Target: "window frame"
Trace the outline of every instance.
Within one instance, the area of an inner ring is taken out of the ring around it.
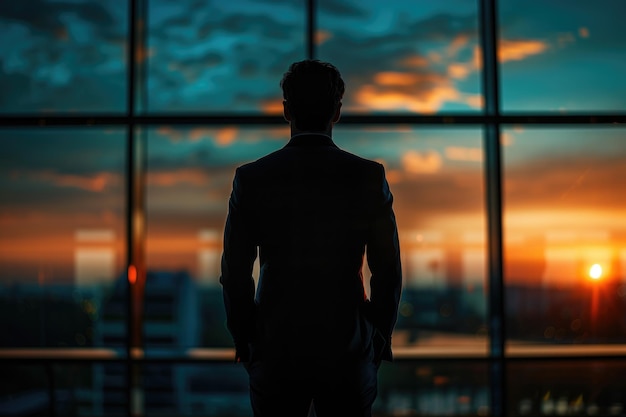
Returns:
[[[0,352],[0,361],[13,361],[44,364],[49,379],[51,415],[54,415],[54,380],[52,367],[55,363],[74,362],[123,362],[126,366],[126,399],[128,416],[133,412],[133,387],[139,384],[138,369],[143,363],[161,362],[179,364],[199,362],[224,362],[231,359],[230,351],[222,349],[195,349],[184,355],[160,359],[144,357],[141,349],[142,319],[140,314],[145,276],[145,227],[137,222],[145,222],[146,156],[146,139],[141,128],[160,125],[181,126],[201,125],[214,127],[230,125],[261,126],[285,126],[282,116],[251,114],[141,114],[137,109],[145,109],[145,65],[138,64],[134,58],[137,52],[146,45],[147,0],[128,0],[128,27],[126,112],[118,114],[38,114],[12,115],[0,114],[0,127],[99,126],[111,126],[126,128],[126,267],[129,274],[136,273],[137,279],[134,283],[128,282],[126,337],[126,351],[124,356],[112,355],[98,348],[79,355],[72,351],[13,349]],[[482,50],[481,94],[484,106],[479,114],[454,113],[430,115],[412,114],[361,115],[355,114],[342,115],[341,124],[365,126],[387,125],[464,126],[481,127],[483,132],[485,202],[487,222],[487,252],[489,347],[487,357],[469,354],[464,357],[455,356],[454,360],[475,361],[488,361],[490,370],[490,414],[495,416],[506,414],[506,370],[509,363],[527,360],[560,360],[550,353],[539,356],[507,355],[505,351],[506,336],[502,209],[502,161],[500,140],[502,127],[508,125],[532,126],[537,125],[603,126],[626,123],[626,111],[610,113],[562,114],[534,113],[502,114],[500,99],[499,64],[497,59],[498,37],[497,0],[477,0],[478,4],[480,46]],[[307,0],[305,29],[307,57],[316,58],[315,40],[317,0]],[[563,360],[626,359],[626,350],[619,349],[612,353],[563,357]],[[448,360],[444,355],[423,357],[396,355],[396,360]]]

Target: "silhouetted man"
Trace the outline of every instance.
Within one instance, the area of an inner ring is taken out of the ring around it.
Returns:
[[[243,362],[249,374],[251,402],[255,417],[306,416],[312,403],[317,417],[338,416],[369,416],[377,393],[377,371],[381,360],[392,360],[391,337],[396,321],[402,281],[398,236],[391,194],[382,165],[338,149],[331,137],[333,125],[339,120],[344,84],[339,72],[333,65],[314,60],[293,63],[282,79],[284,117],[291,125],[291,139],[284,147],[254,162],[239,167],[235,174],[225,229],[221,277],[229,331],[234,339],[237,361]],[[364,289],[362,268],[365,254],[371,272],[369,300]],[[258,249],[260,274],[256,291],[252,272]]]

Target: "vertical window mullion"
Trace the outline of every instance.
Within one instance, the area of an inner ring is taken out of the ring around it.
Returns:
[[[307,43],[307,57],[310,59],[316,59],[316,43],[315,34],[317,29],[316,27],[317,23],[316,20],[316,0],[308,0],[307,3],[308,8],[307,13],[306,29]]]
[[[137,57],[143,57],[144,53],[138,53],[145,49],[143,34],[145,30],[145,9],[143,0],[129,0],[129,18],[127,56],[127,165],[126,179],[127,193],[126,215],[127,227],[127,328],[126,361],[126,412],[128,416],[135,415],[142,405],[133,403],[137,400],[134,391],[139,388],[139,374],[134,355],[135,349],[141,348],[142,304],[143,288],[145,281],[145,274],[143,250],[145,246],[144,237],[144,210],[143,197],[145,193],[143,177],[144,153],[144,147],[136,130],[136,112],[138,101],[137,90],[144,94],[145,89],[139,83],[144,81],[138,77],[143,64],[137,61]]]
[[[502,202],[501,152],[500,145],[500,114],[497,48],[498,42],[498,32],[496,0],[479,0],[480,38],[482,50],[482,76],[485,111],[488,121],[484,128],[485,179],[488,237],[488,283],[489,287],[488,316],[490,334],[491,384],[491,414],[495,416],[504,415],[506,402],[505,396],[506,368],[504,352],[505,348],[504,280],[503,275]]]

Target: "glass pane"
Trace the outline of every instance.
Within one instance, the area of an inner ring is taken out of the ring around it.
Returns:
[[[3,362],[2,366],[3,378],[0,379],[0,415],[7,416],[39,416],[50,415],[49,398],[50,388],[48,375],[51,369],[47,369],[42,365],[35,365],[19,364]],[[12,376],[8,379],[6,375]]]
[[[509,416],[569,415],[606,416],[621,416],[626,410],[626,397],[624,393],[623,377],[626,367],[623,360],[608,360],[578,361],[559,360],[549,361],[525,361],[509,364],[507,371],[508,383],[507,404]]]
[[[126,416],[126,393],[125,364],[102,363],[92,364],[79,362],[72,363],[18,364],[20,365],[3,363],[3,372],[5,376],[0,383],[0,415],[15,417],[46,416],[69,416],[116,417]],[[10,382],[6,375],[11,375]]]
[[[416,348],[428,351],[445,346],[458,352],[482,355],[486,354],[485,248],[481,130],[337,127],[334,136],[338,146],[367,158],[375,159],[385,164],[394,197],[402,249],[405,284],[399,322],[394,342],[406,349]],[[147,217],[147,234],[146,339],[148,346],[176,348],[197,346],[214,347],[230,347],[233,343],[225,328],[221,288],[218,281],[222,248],[222,234],[235,167],[284,146],[289,136],[288,128],[238,128],[234,127],[177,129],[162,127],[148,130]]]
[[[400,314],[393,341],[398,346],[415,349],[415,353],[427,353],[432,348],[439,350],[444,346],[469,354],[486,354],[485,224],[481,133],[480,129],[431,129],[404,127],[357,128],[337,126],[334,137],[338,146],[366,158],[377,160],[384,165],[394,198],[394,204],[399,232],[404,281]]]
[[[622,128],[526,128],[504,129],[504,206],[507,330],[510,351],[520,351],[528,344],[568,345],[626,343],[626,225],[624,218],[626,203],[623,180],[626,175],[626,131]]]
[[[335,64],[341,72],[346,84],[343,110],[349,113],[403,113],[476,112],[482,109],[482,99],[480,93],[480,76],[477,7],[478,2],[461,0],[438,2],[427,0],[410,1],[398,0],[378,1],[318,0],[318,31],[315,38],[319,58]]]
[[[269,0],[242,0],[222,2],[210,2],[153,0],[148,3],[147,90],[147,111],[166,111],[170,112],[203,111],[222,113],[237,112],[280,113],[282,109],[282,93],[278,84],[290,62],[305,58],[305,4],[300,2],[277,2]]]
[[[235,168],[283,146],[289,138],[288,126],[276,128],[200,127],[179,129],[166,126],[147,130],[147,187],[146,191],[147,237],[146,245],[147,279],[144,308],[145,339],[147,348],[185,348],[198,346],[221,347],[232,347],[232,339],[225,326],[225,315],[219,279],[223,232]]]
[[[2,347],[64,347],[121,346],[125,337],[125,280],[122,275],[125,259],[125,132],[120,129],[40,129],[0,130],[0,142],[3,148],[0,166],[0,307],[1,328],[12,337],[0,338]]]
[[[122,0],[109,2],[82,0],[67,2],[40,0],[27,6],[21,1],[2,1],[0,5],[0,113],[52,112],[120,112],[126,110],[127,67],[126,56],[128,29],[128,3]]]
[[[500,16],[500,42],[499,57],[500,63],[502,108],[506,111],[557,111],[561,112],[594,111],[619,111],[626,108],[626,79],[623,75],[626,71],[626,32],[623,28],[623,17],[626,13],[626,3],[621,0],[608,0],[598,3],[580,0],[563,2],[536,0],[523,1],[501,0],[499,4]]]
[[[230,363],[212,364],[149,364],[142,367],[141,373],[142,387],[141,398],[143,415],[168,417],[173,416],[234,417],[247,417],[251,415],[248,384],[248,376],[244,368],[239,364]]]
[[[393,363],[382,363],[379,373],[378,389],[379,393],[373,408],[374,415],[382,417],[407,416],[489,416],[489,391],[488,364],[478,361],[471,363],[450,361],[444,362],[424,361],[397,361]]]

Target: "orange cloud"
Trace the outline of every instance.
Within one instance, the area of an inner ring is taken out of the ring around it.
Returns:
[[[328,39],[332,38],[332,34],[330,32],[322,30],[319,30],[315,32],[315,41],[316,45],[320,45],[327,41]]]
[[[195,128],[188,132],[188,134],[189,140],[193,142],[199,141],[201,139],[205,137],[210,137],[215,133],[214,129],[200,128]]]
[[[135,62],[137,63],[141,63],[145,61],[148,58],[154,55],[154,50],[151,48],[146,49],[146,48],[138,44],[135,50]]]
[[[282,114],[283,110],[283,102],[282,98],[280,99],[268,100],[260,102],[260,107],[261,111],[265,114],[270,114],[274,115],[278,114]]]
[[[401,171],[395,169],[391,169],[386,171],[386,178],[389,184],[391,185],[399,183],[402,181],[403,176]]]
[[[469,41],[469,37],[468,36],[464,34],[460,34],[453,39],[449,46],[447,50],[447,55],[450,56],[456,56],[459,50],[466,46],[467,45]]]
[[[514,144],[515,140],[514,136],[509,132],[506,132],[506,131],[501,133],[500,142],[502,146],[509,146],[513,144]]]
[[[390,86],[407,86],[415,84],[419,81],[419,75],[415,74],[399,72],[380,72],[374,76],[374,80],[377,84],[381,85]]]
[[[431,51],[428,53],[428,57],[432,62],[437,63],[441,62],[442,58],[441,54],[433,51]]]
[[[582,38],[588,38],[590,34],[588,28],[584,27],[580,27],[578,31],[579,36]]]
[[[477,45],[473,47],[472,63],[474,68],[478,69],[482,68],[482,49]]]
[[[449,76],[455,79],[465,79],[473,69],[473,63],[468,64],[460,63],[453,63],[448,66],[447,71]]]
[[[439,171],[442,165],[442,160],[440,154],[436,151],[432,150],[424,153],[421,153],[416,151],[410,150],[403,155],[401,160],[402,166],[407,173],[414,174],[431,174]]]
[[[505,40],[501,40],[499,46],[498,57],[500,62],[504,62],[522,60],[529,56],[543,53],[548,47],[546,42],[535,40],[521,40],[517,41]]]
[[[183,139],[183,135],[181,131],[180,130],[176,130],[172,128],[169,126],[161,126],[157,128],[157,133],[163,136],[165,136],[169,138],[172,142],[177,142]]]
[[[477,108],[479,109],[483,107],[483,96],[479,94],[468,94],[464,96],[464,102],[468,105],[473,108]]]
[[[119,182],[119,176],[108,172],[101,172],[90,176],[86,175],[62,174],[49,171],[44,171],[33,175],[34,178],[45,182],[49,182],[56,186],[63,187],[71,187],[93,192],[101,192],[110,185]]]
[[[400,65],[407,67],[416,68],[421,68],[426,67],[430,64],[429,63],[428,59],[422,56],[418,55],[414,55],[405,58],[400,61]]]
[[[222,146],[227,146],[231,144],[236,140],[238,132],[237,128],[232,126],[228,126],[218,130],[215,135],[215,140],[217,145]]]
[[[227,146],[234,142],[239,131],[234,127],[230,126],[220,129],[200,127],[197,127],[190,130],[185,134],[185,130],[175,130],[168,126],[162,126],[157,129],[157,132],[162,135],[169,137],[172,142],[177,142],[186,138],[193,143],[204,138],[213,139],[218,146]]]
[[[158,172],[152,171],[147,174],[147,181],[148,185],[153,185],[165,187],[172,186],[183,183],[185,183],[197,186],[207,185],[208,181],[206,173],[198,169],[180,169],[182,170],[170,171],[160,171]]]
[[[390,110],[405,109],[416,112],[429,113],[433,113],[442,107],[443,103],[447,101],[456,101],[460,96],[458,91],[444,78],[440,79],[434,74],[425,78],[439,80],[433,85],[424,86],[420,80],[416,80],[413,88],[390,89],[386,86],[364,85],[355,92],[354,98],[356,103],[366,109],[375,110]]]
[[[482,149],[478,148],[472,148],[453,146],[449,146],[445,148],[445,154],[448,159],[453,160],[459,161],[480,162],[483,160],[483,156]]]

